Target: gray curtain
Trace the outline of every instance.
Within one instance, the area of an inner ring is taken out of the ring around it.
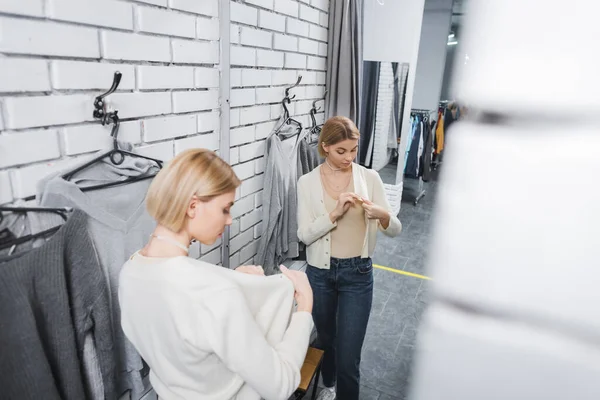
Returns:
[[[351,118],[359,127],[359,104],[361,96],[362,46],[363,14],[363,0],[331,0],[329,12],[328,48],[327,69],[327,86],[328,92],[325,104],[325,114],[326,118],[339,115]]]

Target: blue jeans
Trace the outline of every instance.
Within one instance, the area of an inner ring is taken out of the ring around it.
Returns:
[[[346,259],[338,259],[332,257],[329,270],[308,266],[307,273],[314,295],[313,317],[318,336],[316,346],[325,351],[322,367],[323,384],[327,387],[337,386],[337,398],[341,400],[358,400],[360,383],[360,367],[361,353],[372,304],[373,292],[373,268],[371,259],[358,257]]]

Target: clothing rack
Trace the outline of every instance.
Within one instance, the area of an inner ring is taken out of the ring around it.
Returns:
[[[425,196],[426,192],[422,175],[421,173],[418,178],[418,188],[417,195],[414,201],[415,207],[421,199]],[[430,115],[435,111],[424,109],[411,109],[411,116],[415,115],[419,115],[424,117],[424,123],[429,123]]]
[[[432,110],[420,109],[411,109],[411,114],[426,114],[428,116],[433,112]]]

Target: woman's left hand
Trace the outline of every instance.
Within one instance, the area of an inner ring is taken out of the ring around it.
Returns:
[[[370,219],[376,219],[389,218],[389,212],[384,208],[380,206],[375,204],[369,200],[363,199],[363,203],[362,205],[366,216]]]
[[[265,275],[262,266],[252,265],[244,265],[236,268],[235,271],[252,275],[256,275],[263,276]]]
[[[367,199],[362,199],[363,203],[362,205],[366,215],[368,219],[378,219],[385,230],[389,226],[390,218],[390,214],[385,208],[375,204]]]

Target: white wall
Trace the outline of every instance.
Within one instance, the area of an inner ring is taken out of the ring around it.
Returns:
[[[219,0],[0,0],[0,204],[11,203],[33,194],[38,180],[51,172],[78,162],[110,144],[110,127],[103,127],[92,118],[93,98],[110,87],[114,70],[122,71],[123,78],[118,91],[106,99],[123,120],[119,137],[133,144],[137,152],[167,161],[186,148],[201,147],[218,150],[220,146],[219,89],[221,71],[230,67],[221,64],[219,49],[220,33]],[[325,81],[329,0],[247,0],[231,2],[230,94],[231,98],[230,162],[243,182],[233,212],[235,220],[231,230],[231,267],[253,259],[260,230],[264,163],[264,140],[282,111],[280,103],[286,86],[293,84],[300,73],[303,77],[302,85],[292,91],[297,97],[290,106],[291,114],[308,124],[312,100],[322,98]],[[195,251],[213,264],[221,261],[220,251],[215,246]]]
[[[391,1],[365,0],[364,31],[364,59],[371,61],[395,61],[400,63],[409,62],[409,71],[407,80],[406,97],[401,134],[400,149],[406,148],[407,134],[410,123],[409,119],[412,106],[421,27],[425,0],[395,0]],[[399,167],[404,164],[403,160],[404,152],[400,151]],[[397,175],[397,182],[401,182],[403,173]]]
[[[418,51],[421,24],[424,6],[424,0],[385,0],[382,5],[376,0],[365,0],[364,9],[364,59],[374,61],[387,61],[410,62],[415,58]]]
[[[446,48],[451,21],[452,11],[452,0],[443,0],[445,3],[442,8],[429,9],[427,3],[423,18],[416,71],[415,86],[412,107],[419,109],[435,110],[438,106],[441,94],[447,50]]]

